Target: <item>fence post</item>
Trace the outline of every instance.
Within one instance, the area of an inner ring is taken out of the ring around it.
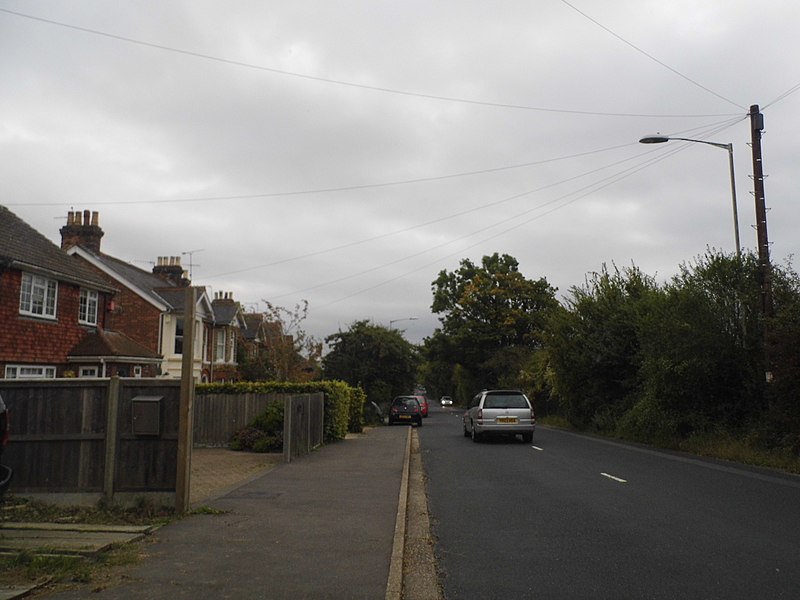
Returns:
[[[292,456],[292,431],[293,427],[292,423],[293,411],[293,404],[291,396],[287,395],[284,399],[284,411],[283,434],[283,445],[284,463],[290,463]]]
[[[107,415],[105,449],[104,482],[104,494],[106,499],[109,503],[113,502],[117,452],[119,410],[120,384],[120,378],[117,376],[112,376],[108,384],[107,407]]]

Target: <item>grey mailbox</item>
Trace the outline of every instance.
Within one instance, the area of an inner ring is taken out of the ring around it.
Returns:
[[[164,396],[137,396],[132,399],[132,433],[135,435],[160,435],[160,422],[161,402]]]

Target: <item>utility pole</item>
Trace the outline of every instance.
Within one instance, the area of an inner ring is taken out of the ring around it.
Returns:
[[[763,165],[761,146],[761,138],[765,122],[757,104],[750,107],[751,130],[753,170],[756,223],[758,249],[759,275],[761,290],[761,305],[763,321],[766,382],[772,382],[772,377],[769,355],[767,329],[773,313],[772,280],[767,227],[767,214],[765,200]]]

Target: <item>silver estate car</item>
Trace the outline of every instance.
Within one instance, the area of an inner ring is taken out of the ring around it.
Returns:
[[[523,442],[531,442],[535,428],[535,413],[532,405],[523,392],[516,390],[484,390],[472,399],[467,410],[463,416],[464,437],[472,437],[472,441],[479,442],[485,435],[492,434],[516,435],[521,434]]]

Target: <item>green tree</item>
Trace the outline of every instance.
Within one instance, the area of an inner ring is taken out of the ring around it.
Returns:
[[[425,341],[425,354],[429,362],[428,374],[436,377],[428,386],[443,393],[453,393],[462,404],[478,387],[518,386],[525,364],[534,350],[541,345],[541,334],[549,312],[557,309],[556,290],[543,278],[532,280],[525,278],[519,270],[518,260],[508,255],[495,254],[483,257],[480,266],[467,259],[462,260],[459,268],[452,272],[443,269],[432,284],[433,294],[432,311],[440,315],[441,328]]]
[[[559,395],[566,418],[577,427],[593,426],[599,429],[613,429],[617,418],[635,402],[638,389],[639,359],[639,342],[637,330],[638,315],[645,300],[658,290],[655,282],[634,267],[620,271],[615,267],[612,273],[604,266],[600,273],[594,273],[583,286],[571,288],[566,310],[552,312],[547,329],[546,343],[553,390]]]
[[[381,404],[390,401],[393,396],[410,393],[414,385],[418,362],[418,354],[416,348],[404,338],[400,331],[373,324],[365,319],[351,324],[347,331],[341,331],[326,338],[326,342],[331,348],[323,359],[323,369],[325,378],[342,380],[354,386],[361,386],[367,394],[367,400]]]

